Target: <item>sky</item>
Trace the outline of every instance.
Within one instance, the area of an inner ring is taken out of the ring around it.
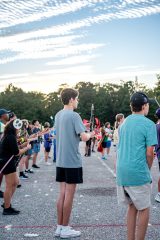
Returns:
[[[99,82],[102,84],[107,82],[112,83],[119,84],[121,80],[127,81],[131,80],[134,81],[137,75],[139,83],[144,83],[148,88],[153,88],[157,80],[156,75],[160,73],[160,0],[55,0],[0,0],[0,91],[3,91],[11,83],[15,86],[22,88],[25,91],[40,91],[46,93],[52,92],[57,90],[59,85],[66,83],[70,86],[74,86],[78,81],[89,81],[94,83]]]

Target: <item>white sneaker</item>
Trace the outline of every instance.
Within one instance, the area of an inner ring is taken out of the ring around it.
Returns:
[[[52,163],[46,162],[45,161],[45,165],[50,166],[51,164]]]
[[[160,194],[158,193],[155,198],[156,201],[160,203]]]
[[[56,237],[60,237],[60,235],[62,227],[61,225],[57,225],[57,226],[54,236]]]
[[[80,231],[76,231],[72,228],[69,226],[65,226],[67,227],[62,227],[60,234],[60,237],[63,238],[78,237],[82,234],[81,233]]]

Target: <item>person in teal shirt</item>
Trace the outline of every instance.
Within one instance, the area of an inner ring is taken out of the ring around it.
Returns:
[[[118,156],[117,159],[117,183],[118,203],[124,203],[128,205],[127,224],[127,229],[128,239],[135,239],[136,225],[137,216],[138,216],[138,220],[137,239],[144,239],[146,232],[148,224],[149,216],[149,209],[151,202],[150,198],[151,196],[151,184],[152,180],[151,178],[150,169],[152,165],[154,156],[154,147],[157,143],[157,136],[155,123],[150,120],[146,117],[148,113],[149,109],[149,99],[144,93],[140,92],[136,92],[131,96],[130,103],[132,114],[127,117],[121,126],[119,132]]]

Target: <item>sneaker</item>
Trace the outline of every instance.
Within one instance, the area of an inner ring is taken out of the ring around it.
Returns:
[[[23,185],[19,184],[18,183],[17,188],[19,188]]]
[[[56,237],[60,237],[60,235],[62,227],[61,225],[57,225],[57,226],[54,236]]]
[[[82,234],[81,233],[80,231],[76,231],[72,228],[69,226],[65,226],[67,227],[62,227],[60,234],[60,237],[63,238],[65,238],[78,237]]]
[[[106,160],[105,156],[104,156],[100,159],[105,160]]]
[[[35,168],[41,168],[35,164],[33,164],[32,167]]]
[[[52,163],[46,162],[45,161],[45,165],[50,166],[51,164]]]
[[[160,194],[158,192],[155,198],[156,201],[160,203]]]
[[[19,178],[25,180],[29,179],[27,178],[29,177],[25,175],[23,171],[21,174],[20,172]]]
[[[33,173],[35,172],[31,169],[27,169],[26,168],[25,173]]]
[[[3,211],[3,215],[17,215],[21,212],[15,209],[10,206],[10,207],[5,209],[4,207]]]
[[[0,198],[3,198],[3,193],[4,192],[0,191]]]

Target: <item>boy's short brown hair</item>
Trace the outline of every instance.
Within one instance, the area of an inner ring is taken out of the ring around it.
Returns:
[[[70,88],[66,88],[62,90],[60,96],[61,94],[61,100],[64,105],[68,105],[71,98],[75,99],[79,94],[77,90]]]

